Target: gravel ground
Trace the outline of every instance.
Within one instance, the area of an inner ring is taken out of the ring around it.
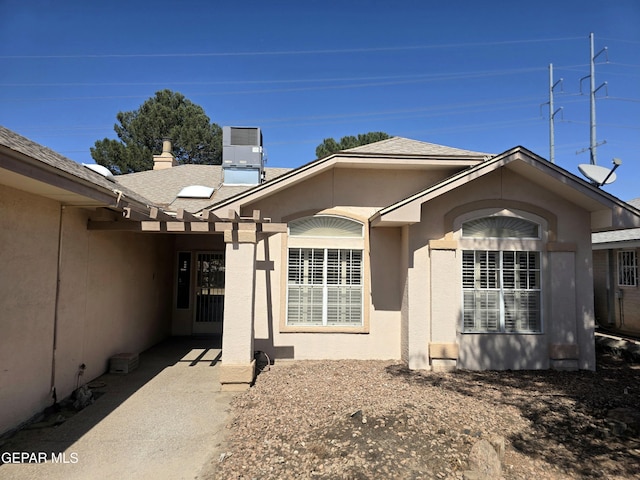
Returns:
[[[640,411],[640,365],[632,364],[608,354],[599,353],[597,372],[522,371],[518,372],[479,372],[459,371],[451,373],[412,372],[402,364],[380,361],[314,361],[278,362],[259,373],[254,387],[234,398],[226,452],[210,466],[209,479],[462,479],[472,445],[481,438],[504,437],[506,446],[502,469],[503,479],[567,479],[586,478],[627,479],[640,477],[640,435],[638,430]]]

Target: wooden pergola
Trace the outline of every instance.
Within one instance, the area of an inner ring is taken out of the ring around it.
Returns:
[[[88,220],[88,230],[120,230],[156,233],[192,233],[196,234],[219,233],[225,234],[225,242],[234,242],[233,238],[239,235],[243,237],[286,232],[287,225],[283,223],[272,223],[270,218],[262,218],[260,210],[254,210],[251,217],[240,216],[235,210],[230,209],[226,218],[214,213],[212,209],[202,211],[199,216],[180,208],[175,212],[166,211],[159,207],[153,206],[143,209],[138,206],[129,205],[122,208],[122,218],[111,220]]]

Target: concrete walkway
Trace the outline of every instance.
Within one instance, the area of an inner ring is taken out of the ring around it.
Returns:
[[[209,472],[214,471],[219,456],[224,450],[224,436],[230,401],[235,394],[220,391],[218,364],[221,352],[219,340],[208,338],[172,338],[140,355],[140,367],[126,375],[107,374],[89,383],[97,394],[96,402],[69,418],[61,425],[20,431],[0,448],[0,452],[33,452],[38,455],[46,454],[47,461],[40,463],[0,465],[0,479],[119,479],[198,479],[204,467]]]

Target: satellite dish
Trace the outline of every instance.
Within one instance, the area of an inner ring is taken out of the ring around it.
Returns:
[[[611,169],[593,164],[580,164],[578,167],[579,171],[588,179],[592,181],[595,185],[599,187],[603,185],[613,183],[617,177],[614,172],[622,163],[620,159],[614,158],[613,161],[614,167]]]

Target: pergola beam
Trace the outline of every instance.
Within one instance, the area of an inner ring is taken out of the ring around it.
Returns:
[[[151,207],[150,210],[149,216],[152,220],[161,221],[175,221],[175,217],[169,215],[163,210],[157,207]]]
[[[178,208],[176,214],[176,219],[180,221],[187,222],[199,222],[203,221],[202,217],[198,217],[187,211],[182,208]]]

